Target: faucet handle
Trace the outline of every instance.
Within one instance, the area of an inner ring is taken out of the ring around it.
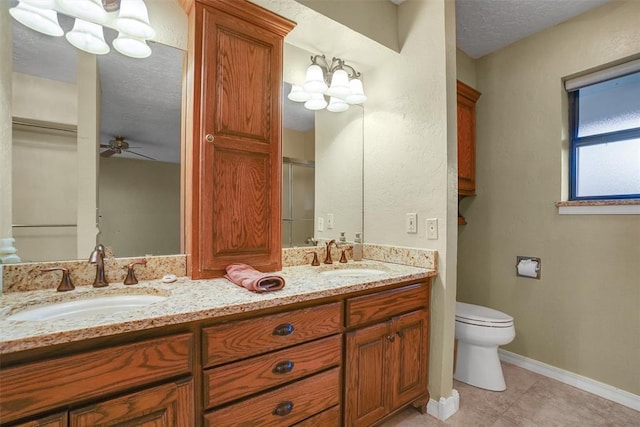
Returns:
[[[311,265],[314,266],[318,266],[320,265],[317,252],[315,251],[307,251],[304,253],[309,254],[313,254],[313,259]]]
[[[134,269],[135,265],[146,265],[148,260],[144,259],[142,260],[138,260],[133,262],[129,264],[125,267],[128,271],[127,270],[127,275],[124,281],[124,285],[133,285],[138,283],[138,281],[136,277],[135,276]]]
[[[346,255],[346,251],[350,248],[342,248],[341,251],[341,256],[339,262],[340,263],[347,263],[348,261]]]
[[[41,273],[44,273],[52,271],[62,271],[61,281],[56,290],[60,292],[68,291],[76,289],[71,280],[68,268],[62,267],[53,267],[51,268],[45,268],[40,270]]]

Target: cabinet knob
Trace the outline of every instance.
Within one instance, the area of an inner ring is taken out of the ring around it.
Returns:
[[[388,341],[393,342],[395,341],[395,335],[391,335],[387,336]]]
[[[285,361],[279,362],[279,363],[275,365],[273,369],[273,373],[280,374],[284,374],[288,373],[292,371],[295,363],[289,360]]]
[[[211,143],[214,142],[215,138],[212,134],[207,134],[205,137],[205,139],[206,141]]]
[[[273,331],[273,335],[276,336],[284,336],[291,335],[294,331],[294,326],[289,323],[285,323],[287,324],[282,324],[277,326]]]
[[[285,401],[278,404],[274,410],[272,414],[280,416],[285,416],[289,414],[293,409],[293,402],[289,401]]]

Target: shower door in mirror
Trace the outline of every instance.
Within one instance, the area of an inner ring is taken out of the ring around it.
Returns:
[[[314,234],[314,209],[315,167],[314,163],[283,157],[283,201],[282,210],[283,220],[282,225],[283,247],[293,247],[309,245]]]

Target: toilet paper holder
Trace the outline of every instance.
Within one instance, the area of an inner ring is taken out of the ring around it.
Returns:
[[[521,256],[517,256],[516,269],[516,275],[519,277],[523,277],[536,279],[540,280],[541,264],[541,259],[537,257]]]

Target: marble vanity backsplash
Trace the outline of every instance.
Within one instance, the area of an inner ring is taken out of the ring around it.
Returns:
[[[2,274],[2,289],[3,293],[38,290],[57,287],[62,272],[53,272],[41,273],[40,269],[54,267],[64,267],[69,269],[74,286],[85,286],[93,283],[96,267],[84,260],[14,264],[5,264],[1,266]],[[137,265],[134,270],[138,280],[143,281],[159,279],[168,274],[173,274],[179,277],[186,276],[186,255],[172,255],[168,256],[158,256],[123,258],[105,258],[105,273],[109,283],[122,282],[126,275],[126,266],[136,260],[147,259],[147,265]],[[433,250],[369,244],[363,244],[363,255],[365,259],[425,268],[437,271],[437,251]],[[310,265],[313,258],[312,251],[316,251],[320,264],[324,261],[326,255],[324,245],[315,247],[293,248],[283,249],[282,262],[283,267]],[[332,258],[335,263],[339,261],[342,249],[332,248]],[[352,261],[352,244],[341,245],[346,250],[347,260]]]

